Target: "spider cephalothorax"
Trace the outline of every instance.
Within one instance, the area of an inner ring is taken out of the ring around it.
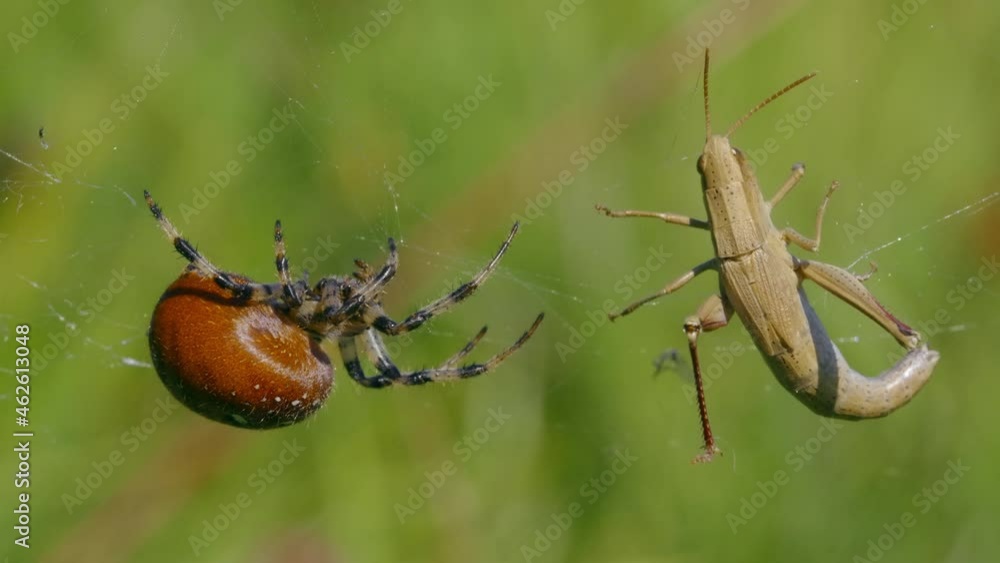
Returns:
[[[318,344],[327,338],[336,341],[349,376],[365,387],[380,388],[396,384],[411,385],[472,377],[493,369],[528,340],[543,319],[542,314],[514,344],[482,363],[459,365],[486,333],[485,327],[463,348],[437,368],[400,372],[389,356],[382,335],[394,336],[409,332],[471,295],[493,272],[519,228],[516,223],[492,260],[470,281],[399,322],[387,317],[380,300],[399,263],[395,241],[388,240],[389,257],[378,271],[358,259],[352,276],[328,276],[311,287],[306,280],[291,281],[280,221],[275,223],[274,238],[278,283],[264,284],[218,269],[183,238],[146,191],[146,203],[175,248],[190,263],[180,277],[168,287],[154,310],[149,336],[152,359],[158,374],[171,392],[190,409],[215,420],[247,428],[270,428],[299,422],[320,407],[332,388],[332,365]],[[363,352],[379,372],[374,376],[365,375],[359,358],[358,339]]]

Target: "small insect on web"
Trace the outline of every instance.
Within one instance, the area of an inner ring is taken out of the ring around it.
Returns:
[[[653,377],[657,376],[666,371],[671,371],[676,373],[685,379],[693,382],[694,378],[694,374],[692,370],[685,360],[681,357],[680,350],[675,348],[670,348],[661,353],[657,358],[651,362],[654,368]]]

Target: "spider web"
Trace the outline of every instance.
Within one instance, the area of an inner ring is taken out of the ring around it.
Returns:
[[[99,254],[118,251],[126,241],[109,244],[83,239],[66,253],[64,241],[49,235],[44,224],[26,228],[19,220],[28,205],[63,210],[62,192],[70,190],[87,190],[93,206],[119,213],[142,214],[144,203],[136,198],[144,186],[124,186],[90,172],[86,164],[62,179],[47,168],[42,155],[58,142],[58,131],[43,131],[39,139],[27,130],[18,146],[0,146],[0,211],[10,218],[0,233],[0,245],[21,245],[32,248],[33,252],[67,262],[71,268],[86,268],[86,263]],[[409,240],[408,233],[415,228],[431,228],[443,233],[452,227],[437,220],[436,212],[426,208],[420,193],[401,189],[382,179],[393,163],[385,161],[380,174],[371,176],[380,189],[381,201],[365,218],[368,231],[347,235],[353,239],[381,249],[389,236],[398,239],[403,263],[422,261],[444,280],[468,279],[484,265],[489,256],[472,253],[457,254],[441,248],[430,248]],[[503,260],[489,285],[512,284],[531,297],[524,301],[538,304],[548,315],[545,328],[552,332],[554,341],[564,340],[568,331],[580,325],[581,311],[599,310],[612,289],[577,275],[570,279],[548,272],[518,268]],[[151,368],[144,344],[149,312],[137,311],[125,318],[101,312],[95,313],[90,326],[112,327],[120,336],[111,340],[94,338],[90,329],[83,330],[78,343],[70,346],[64,358],[71,361],[84,354],[99,356],[108,368],[134,367]],[[1000,192],[994,192],[970,201],[960,202],[934,219],[897,237],[864,247],[849,264],[848,269],[893,250],[920,252],[929,237],[948,231],[1000,201]],[[41,295],[46,307],[40,312],[47,321],[74,331],[82,325],[77,310],[94,289],[49,278],[41,279],[31,276],[17,263],[11,265],[9,276],[18,292]],[[312,125],[330,123],[328,118],[311,114],[306,106],[273,78],[270,83],[303,111],[303,116],[295,119],[296,131],[321,154],[325,152],[300,121],[313,120]],[[482,348],[503,346],[524,327],[505,326],[485,338]],[[12,338],[14,325],[26,320],[13,318],[9,310],[0,310],[0,332],[6,342]],[[422,332],[460,341],[472,335],[443,329],[441,323],[431,323]],[[648,357],[651,373],[663,350],[641,347],[635,352]],[[584,356],[603,357],[610,353],[598,345],[589,345],[576,352]],[[160,51],[157,62],[164,58],[181,25],[177,20]],[[929,276],[949,276],[957,283],[964,281],[965,273],[934,271]],[[839,343],[862,343],[866,338],[856,334],[836,337]],[[968,331],[980,328],[961,322],[946,327],[950,331]],[[338,163],[319,159],[309,164],[318,167],[337,167]],[[687,160],[689,156],[678,156],[675,139],[670,151],[674,160]],[[301,70],[315,89],[326,87],[311,80],[311,71]],[[828,216],[828,228],[837,229],[835,218]],[[829,296],[819,299],[819,307],[828,307]],[[338,257],[336,263],[348,263],[348,256]],[[657,286],[653,280],[646,287],[651,293]],[[750,345],[749,336],[741,336],[743,343]],[[663,348],[669,348],[669,339],[663,338]],[[415,308],[420,302],[405,300]],[[448,233],[457,238],[466,233]],[[407,291],[406,285],[393,291]]]
[[[84,181],[76,177],[60,179],[47,170],[43,163],[20,156],[17,151],[0,147],[0,159],[8,163],[0,168],[0,207],[13,208],[13,219],[0,234],[0,244],[31,246],[36,253],[45,254],[58,241],[37,232],[23,232],[18,225],[18,218],[27,205],[49,206],[61,204],[58,194],[61,189],[91,190],[94,200],[101,200],[110,206],[116,199],[141,214],[144,204],[132,195],[142,189],[95,181]],[[445,279],[469,279],[489,257],[451,254],[443,250],[424,247],[406,240],[408,226],[434,221],[433,213],[422,208],[419,197],[406,194],[388,183],[383,183],[384,200],[370,219],[369,234],[355,234],[352,238],[371,244],[379,244],[390,236],[397,238],[405,260],[427,262]],[[543,272],[522,270],[506,266],[502,260],[490,284],[503,283],[514,284],[543,304],[553,330],[563,332],[576,325],[580,310],[596,310],[608,294],[608,288],[575,278],[571,281]],[[99,354],[107,367],[151,367],[145,352],[135,344],[145,340],[146,321],[142,314],[124,319],[97,312],[95,322],[118,328],[122,337],[113,341],[97,340],[83,331],[79,346],[72,346],[66,358],[72,360],[79,354]],[[894,238],[864,248],[847,266],[849,270],[888,251],[903,247],[919,252],[926,238],[952,228],[956,222],[965,221],[1000,201],[1000,192],[994,192],[944,212],[935,219]],[[51,279],[33,279],[14,264],[10,274],[25,290],[43,294],[47,303],[44,315],[71,331],[79,328],[80,320],[76,313],[85,290],[65,287]],[[66,257],[70,261],[85,261],[90,254],[110,250],[105,246],[84,242]],[[25,321],[14,319],[8,311],[0,311],[0,332],[6,342],[12,337],[14,324]],[[468,336],[445,330],[432,323],[424,332],[458,340]],[[970,331],[980,327],[956,322],[945,329],[952,332]],[[601,357],[608,353],[597,346],[587,346],[579,353]],[[839,343],[859,343],[865,341],[858,334],[834,338]],[[957,283],[965,280],[964,274],[935,271],[927,274],[949,276]],[[654,363],[663,359],[659,357],[662,350],[640,349]],[[674,370],[686,373],[682,360]],[[36,142],[44,149],[48,146],[45,138]],[[743,335],[744,344],[750,345],[749,336]],[[497,336],[492,345],[502,345]],[[820,300],[823,307],[828,298]]]
[[[563,333],[579,325],[580,311],[600,310],[602,301],[608,297],[610,291],[608,287],[573,278],[570,283],[564,278],[535,271],[527,271],[501,266],[494,275],[516,285],[545,305],[546,314],[559,326],[556,330]],[[859,273],[855,268],[868,262],[877,262],[880,255],[892,251],[922,253],[928,238],[957,228],[956,223],[968,220],[1000,202],[1000,192],[993,192],[948,210],[936,218],[898,236],[863,248],[844,269]],[[390,216],[380,223],[382,230],[391,225],[401,234],[403,225],[422,220],[433,221],[432,215],[421,209],[417,202],[404,198],[391,186],[385,185],[387,204],[384,209]],[[684,379],[693,380],[692,372],[684,357],[673,348],[651,349],[641,347],[635,352],[648,358],[652,375],[664,371],[674,371]],[[405,247],[412,254],[418,254],[436,263],[443,276],[453,275],[457,272],[470,274],[482,265],[477,260],[451,255],[437,250],[410,244]],[[945,276],[956,284],[963,283],[968,279],[968,272],[951,272],[936,270],[927,272],[927,276]],[[839,344],[863,344],[869,338],[860,334],[848,334],[832,337]],[[752,349],[754,345],[746,331],[713,346],[719,350],[735,340]],[[965,322],[956,322],[942,328],[948,332],[962,332],[982,328]],[[609,354],[600,346],[585,346],[578,353],[600,358]],[[831,306],[832,296],[824,292],[818,302],[814,304],[821,313]],[[827,231],[839,230],[840,222],[828,217]],[[638,294],[651,293],[660,287],[651,281],[649,287]],[[875,331],[879,340],[892,341],[891,335]],[[705,352],[711,352],[712,348],[706,347]],[[400,216],[410,216],[404,221]]]

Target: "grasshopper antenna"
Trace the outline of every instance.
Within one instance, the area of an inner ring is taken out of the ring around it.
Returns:
[[[766,106],[773,101],[797,86],[816,76],[817,72],[812,72],[796,80],[768,97],[753,108],[730,127],[725,136],[728,137],[747,121],[750,117],[758,111]],[[707,57],[706,59],[706,70],[707,68]],[[707,76],[706,78],[706,89],[707,87]],[[707,107],[707,97],[706,99],[706,109]]]
[[[709,49],[706,48],[703,75],[704,102],[706,126],[706,141],[711,137],[711,125],[709,103],[709,58],[710,60]]]

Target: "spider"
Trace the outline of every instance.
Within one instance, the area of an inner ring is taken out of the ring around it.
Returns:
[[[392,237],[388,241],[389,256],[378,272],[361,260],[354,260],[358,269],[350,276],[326,276],[310,288],[306,279],[291,280],[281,225],[277,220],[274,227],[275,261],[279,283],[257,283],[242,275],[222,271],[185,240],[146,190],[145,201],[168,239],[189,264],[178,278],[169,286],[154,309],[149,332],[150,354],[159,377],[180,402],[205,417],[235,426],[260,429],[282,426],[302,421],[321,406],[333,386],[333,367],[319,345],[325,339],[335,340],[350,378],[366,388],[382,388],[394,385],[418,385],[436,381],[470,378],[494,369],[531,337],[545,316],[541,313],[514,344],[481,363],[460,364],[488,331],[484,326],[464,347],[438,367],[402,373],[389,356],[382,335],[395,336],[411,331],[469,297],[493,272],[519,229],[516,222],[494,257],[472,279],[397,323],[385,314],[380,299],[398,267],[397,247]],[[359,359],[358,340],[364,353],[377,370],[375,375],[366,375]]]

